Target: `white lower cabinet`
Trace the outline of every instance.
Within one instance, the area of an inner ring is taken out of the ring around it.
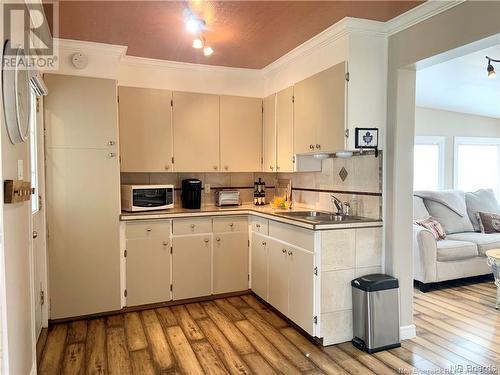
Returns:
[[[252,291],[264,300],[268,301],[268,236],[253,232],[251,241],[252,245],[251,252],[251,287]]]
[[[211,262],[212,258],[212,234],[201,234],[176,237],[172,237],[172,273],[173,299],[175,300],[205,296],[210,295],[212,288],[211,286],[212,272]]]
[[[243,232],[227,233],[214,233],[213,264],[213,294],[226,293],[240,291],[248,289],[249,278],[248,269],[248,231]]]
[[[126,276],[127,306],[134,306],[171,300],[170,289],[170,221],[154,221],[156,222],[134,223],[127,224],[126,235]]]
[[[314,305],[313,301],[314,293],[314,258],[313,253],[272,239],[269,239],[269,297],[268,302],[277,309],[310,334],[313,335],[314,313]]]

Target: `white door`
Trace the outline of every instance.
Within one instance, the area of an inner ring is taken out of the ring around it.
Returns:
[[[248,247],[248,232],[237,232],[231,233],[214,234],[213,273],[214,294],[233,292],[247,290],[249,286]]]
[[[268,302],[279,311],[288,316],[288,254],[287,256],[288,248],[283,244],[273,240],[268,240],[269,278],[269,298]]]
[[[268,239],[267,237],[257,233],[252,233],[252,251],[251,262],[252,268],[251,287],[252,291],[262,298],[267,301],[268,299]]]
[[[127,300],[127,306],[132,306],[162,302],[170,300],[170,246],[168,232],[166,235],[149,238],[131,239],[126,242],[127,257],[126,258],[126,278]]]
[[[287,255],[289,266],[289,310],[288,317],[311,335],[313,334],[313,280],[314,276],[313,267],[313,254],[304,250],[293,247],[289,247]]]
[[[31,175],[24,177],[30,180],[34,193],[31,198],[32,218],[32,247],[33,281],[33,295],[35,326],[35,332],[37,340],[43,326],[47,326],[47,318],[45,305],[46,295],[46,267],[47,261],[46,254],[45,231],[45,218],[43,201],[44,193],[44,184],[43,153],[44,149],[43,142],[43,131],[40,120],[41,118],[39,111],[40,106],[33,97],[33,106],[31,110],[30,149],[30,167]]]
[[[173,250],[172,263],[173,275],[172,279],[173,291],[173,299],[175,300],[205,296],[210,295],[212,290],[211,281],[212,277],[211,270],[212,248],[212,234],[205,234],[203,235],[195,235],[176,237],[172,239]]]

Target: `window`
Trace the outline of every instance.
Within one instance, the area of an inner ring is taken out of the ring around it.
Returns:
[[[459,137],[455,137],[454,158],[454,188],[465,191],[475,191],[479,189],[492,188],[498,198],[500,186],[499,182],[500,162],[500,138]]]
[[[415,136],[414,157],[414,190],[439,190],[443,188],[444,158],[445,138],[440,136]]]
[[[38,184],[38,149],[37,145],[38,137],[36,119],[37,115],[36,110],[37,103],[37,98],[35,94],[31,92],[32,98],[30,113],[30,138],[29,136],[30,144],[30,158],[31,180],[31,186],[35,189],[35,193],[32,197],[31,201],[32,207],[32,213],[38,212],[39,208],[39,202],[38,195],[39,197]]]

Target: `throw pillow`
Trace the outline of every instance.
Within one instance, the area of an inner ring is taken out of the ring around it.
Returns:
[[[424,219],[418,220],[415,221],[415,224],[419,225],[429,230],[434,236],[436,240],[446,239],[446,234],[443,228],[439,222],[433,218],[429,217]]]
[[[481,232],[487,234],[492,233],[496,233],[500,232],[500,215],[492,213],[479,212],[478,211],[477,216],[479,220],[481,229]]]

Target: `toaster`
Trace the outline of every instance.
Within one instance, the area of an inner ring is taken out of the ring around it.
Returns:
[[[215,192],[215,202],[216,206],[230,206],[239,205],[241,204],[240,199],[240,192],[236,190],[219,190]]]

